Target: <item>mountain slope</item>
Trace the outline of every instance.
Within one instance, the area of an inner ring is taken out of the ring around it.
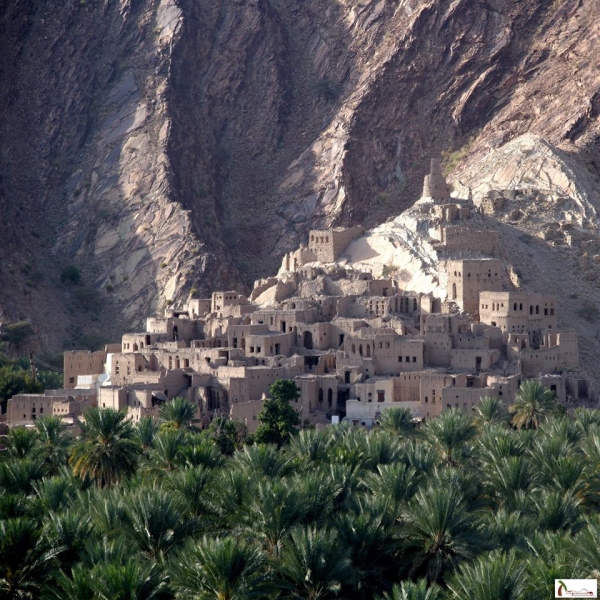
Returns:
[[[526,131],[541,135],[590,172],[590,186],[597,186],[600,95],[597,78],[598,6],[589,0],[570,3],[442,0],[296,0],[84,0],[55,7],[26,0],[9,0],[0,7],[0,236],[0,320],[31,319],[47,347],[73,343],[73,332],[85,327],[112,336],[195,287],[202,296],[219,287],[247,287],[254,278],[274,271],[281,253],[298,245],[312,226],[361,223],[371,226],[401,212],[419,192],[428,157],[445,152],[450,167],[466,156],[475,161]],[[92,310],[58,280],[63,266],[73,263],[80,267],[86,287],[97,290],[99,308]]]

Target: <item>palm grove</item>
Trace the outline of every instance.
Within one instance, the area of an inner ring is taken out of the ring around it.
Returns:
[[[37,420],[35,429],[12,429],[0,462],[0,599],[142,600],[171,598],[228,600],[308,598],[435,600],[455,598],[474,600],[545,600],[553,597],[554,578],[598,577],[600,562],[600,411],[578,410],[569,417],[537,382],[524,384],[509,415],[497,398],[484,399],[474,417],[452,409],[416,428],[405,409],[386,410],[376,431],[344,426],[296,432],[297,416],[290,403],[296,394],[294,382],[279,381],[271,389],[272,396],[259,416],[261,425],[252,439],[238,424],[219,418],[204,432],[193,428],[195,407],[182,398],[162,406],[159,424],[148,419],[132,424],[121,411],[89,410],[81,436],[73,441],[55,416]]]

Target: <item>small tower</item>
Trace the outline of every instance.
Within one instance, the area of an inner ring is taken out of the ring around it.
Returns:
[[[424,181],[422,197],[429,197],[436,201],[442,200],[450,198],[450,189],[442,173],[441,167],[441,163],[439,159],[431,159],[430,166],[430,170],[429,174],[425,176]]]

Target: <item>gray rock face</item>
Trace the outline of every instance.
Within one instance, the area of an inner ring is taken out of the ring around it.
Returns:
[[[0,236],[0,307],[6,320],[28,318],[55,346],[70,335],[65,329],[96,328],[114,335],[195,288],[203,295],[216,288],[242,287],[275,270],[281,255],[303,241],[309,229],[333,225],[376,224],[402,211],[419,195],[429,156],[443,155],[448,167],[470,154],[477,160],[523,132],[537,133],[593,171],[600,166],[596,141],[600,106],[595,65],[597,6],[588,2],[575,7],[538,0],[517,4],[504,0],[483,4],[459,1],[309,0],[89,0],[55,5],[27,0],[9,0],[0,6]],[[58,279],[62,268],[71,262],[81,268],[86,286],[96,289],[106,309],[96,323]],[[584,200],[565,193],[580,209]],[[577,210],[587,223],[595,215]]]

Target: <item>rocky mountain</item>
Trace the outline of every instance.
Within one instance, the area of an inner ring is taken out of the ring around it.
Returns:
[[[457,0],[77,0],[58,4],[8,0],[0,8],[0,321],[31,320],[43,350],[76,344],[82,330],[110,337],[137,324],[148,314],[195,291],[202,296],[219,287],[247,289],[254,278],[274,272],[282,254],[304,240],[311,226],[363,224],[370,228],[409,207],[418,196],[429,157],[442,155],[456,182],[481,195],[490,176],[502,179],[501,189],[545,190],[548,172],[519,162],[523,147],[511,142],[525,133],[536,134],[569,168],[561,172],[561,189],[577,211],[578,226],[596,231],[600,164],[600,85],[598,77],[599,8],[592,0],[565,2],[491,0],[485,3]],[[534,240],[512,262],[533,280],[544,263],[549,273],[562,254],[560,220],[538,196],[524,193],[519,227]],[[67,265],[76,265],[83,277],[78,287],[60,283],[60,274]],[[592,280],[581,295],[592,306],[598,299]],[[582,278],[573,273],[568,285],[579,286]],[[561,286],[549,276],[538,284]],[[514,173],[502,166],[517,161]]]

